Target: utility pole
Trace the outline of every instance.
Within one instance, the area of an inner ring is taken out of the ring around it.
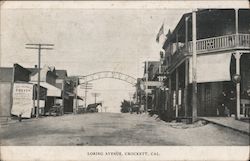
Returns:
[[[196,12],[194,9],[192,12],[192,35],[193,47],[192,64],[192,108],[192,122],[195,122],[197,119],[197,61],[196,44],[196,38],[197,40],[196,33]]]
[[[53,50],[53,48],[51,48],[55,45],[53,44],[26,44],[26,49],[34,49],[38,50],[38,76],[37,91],[37,105],[36,118],[40,117],[39,116],[39,112],[40,104],[39,106],[40,94],[40,73],[41,57],[41,50]]]
[[[92,92],[92,96],[96,97],[95,98],[95,105],[96,103],[96,98],[100,96],[100,93],[98,93],[94,92],[93,94]],[[101,113],[102,111],[102,105],[101,107]]]
[[[88,89],[92,89],[93,85],[92,87],[92,83],[85,82],[84,86],[85,92],[85,109],[87,106],[87,95]]]
[[[96,103],[96,98],[100,96],[100,93],[95,93],[97,92],[93,93],[92,92],[92,96],[96,97],[95,98],[95,105]]]

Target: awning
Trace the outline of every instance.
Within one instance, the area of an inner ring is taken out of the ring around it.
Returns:
[[[45,82],[40,82],[40,86],[42,86],[46,88],[47,88],[47,96],[60,97],[61,97],[61,89],[58,88],[52,85]]]
[[[225,81],[229,81],[231,80],[230,69],[231,57],[232,53],[221,53],[219,54],[201,55],[197,55],[197,83],[212,82]],[[191,57],[189,63],[190,61],[189,67],[190,65],[189,72],[189,83],[192,83],[192,57]]]
[[[69,92],[65,92],[65,96],[66,95],[69,97],[76,97],[76,94]],[[77,99],[82,100],[84,100],[81,96],[77,95]],[[67,97],[67,99],[68,99],[68,98]]]
[[[74,94],[70,92],[64,91],[63,94],[64,99],[69,99],[69,97],[74,97]]]

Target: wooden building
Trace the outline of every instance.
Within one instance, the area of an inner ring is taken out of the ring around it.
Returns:
[[[228,109],[230,114],[236,115],[236,83],[232,82],[232,77],[238,74],[241,76],[241,80],[238,84],[240,87],[240,93],[244,93],[250,89],[250,17],[250,9],[203,9],[195,12],[196,18],[196,44],[197,62],[196,75],[198,98],[197,112],[198,116],[225,116],[225,109],[221,110],[220,107],[223,103]],[[174,117],[192,117],[192,88],[193,76],[192,69],[193,41],[192,43],[193,32],[192,13],[186,13],[181,18],[174,30],[169,32],[163,46],[164,52],[164,63],[166,70],[164,71],[166,78],[164,81],[165,86],[168,90],[166,91],[165,112]],[[227,96],[228,100],[221,97],[224,92]]]
[[[40,71],[40,84],[41,86],[46,88],[47,90],[47,96],[45,101],[45,105],[43,114],[45,114],[58,102],[62,102],[62,90],[56,87],[56,80],[58,76],[57,76],[56,72],[55,67],[50,67],[45,65]],[[30,77],[30,82],[36,84],[37,82],[38,75],[38,71],[37,69],[33,69],[33,71]]]
[[[74,91],[74,81],[68,78],[67,71],[65,70],[56,70],[57,77],[56,80],[56,87],[61,89],[62,91],[62,105],[64,109],[64,113],[73,113],[73,109]]]
[[[13,104],[13,90],[15,90],[14,85],[17,84],[21,84],[25,85],[26,83],[28,86],[30,79],[30,74],[32,73],[29,69],[25,68],[18,64],[14,64],[13,67],[1,67],[0,70],[0,117],[3,118],[8,118],[11,116],[11,112]],[[40,98],[41,100],[45,100],[46,90],[45,88],[41,87],[40,94]],[[33,89],[34,89],[31,94],[31,101],[35,102],[36,98],[36,90],[35,86]],[[34,107],[33,104],[28,108],[33,108],[33,112],[35,113]]]

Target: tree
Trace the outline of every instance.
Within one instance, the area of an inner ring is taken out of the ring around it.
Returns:
[[[129,101],[125,100],[124,99],[122,103],[121,101],[121,107],[120,105],[121,109],[121,112],[124,113],[128,113],[133,106],[133,103]]]

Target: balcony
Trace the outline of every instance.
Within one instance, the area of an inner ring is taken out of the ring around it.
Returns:
[[[204,39],[197,40],[197,45],[196,50],[197,48],[197,54],[202,54],[214,52],[225,51],[238,49],[243,50],[250,50],[250,34],[238,34],[238,36],[235,34],[231,35],[230,35],[215,37]],[[181,47],[172,55],[171,60],[171,66],[174,67],[174,64],[177,64],[181,62],[187,54],[191,54],[192,52],[192,48],[193,46],[192,41],[189,41],[188,44],[188,53],[187,51],[185,47],[186,46]],[[237,36],[238,38],[238,44],[237,41]]]
[[[238,36],[235,34],[231,35],[229,35],[217,37],[210,38],[197,40],[197,45],[196,50],[197,48],[197,54],[212,52],[222,51],[226,50],[239,49],[250,49],[250,34],[238,34]],[[193,46],[192,41],[189,41],[188,44],[188,52],[192,54],[192,50]],[[238,38],[238,42],[237,44],[237,40]]]

